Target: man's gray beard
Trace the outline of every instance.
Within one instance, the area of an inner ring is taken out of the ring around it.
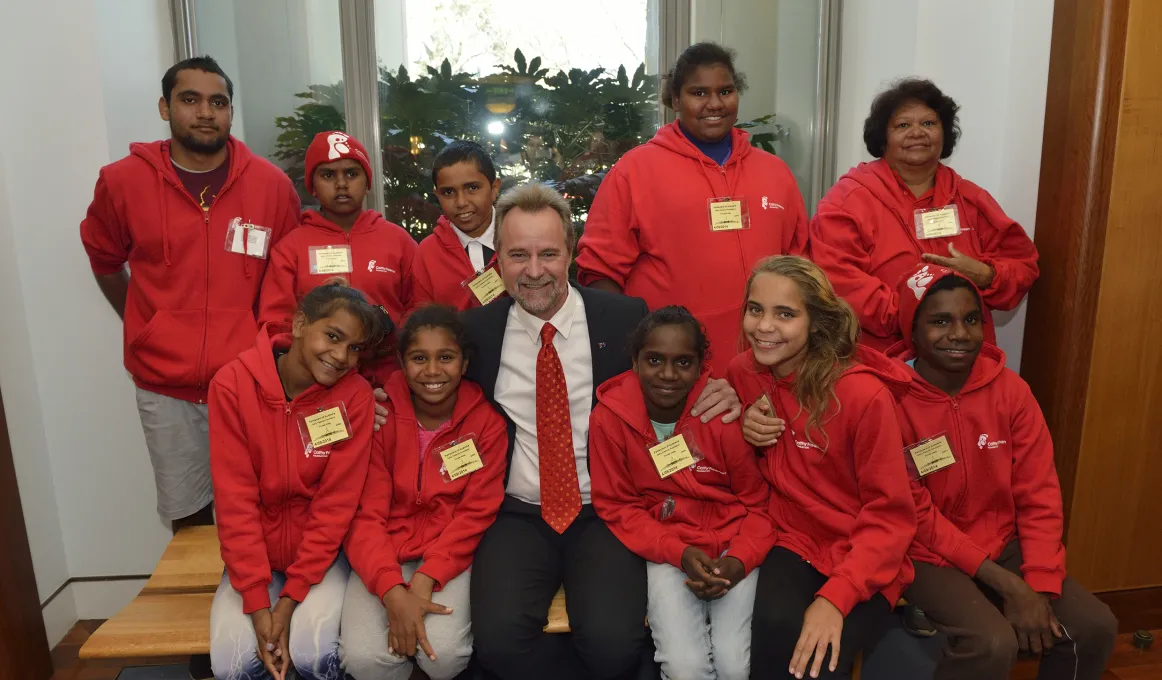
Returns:
[[[546,298],[547,302],[543,306],[543,308],[531,307],[530,302],[524,295],[519,294],[521,281],[517,281],[516,292],[510,291],[510,294],[525,311],[535,316],[543,313],[554,307],[564,292],[564,288],[559,280],[554,280],[550,285],[551,290],[554,294]]]

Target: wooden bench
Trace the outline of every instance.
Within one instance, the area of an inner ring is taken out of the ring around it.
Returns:
[[[79,652],[81,659],[114,659],[183,656],[209,653],[209,615],[214,594],[221,580],[224,567],[215,527],[191,527],[180,530],[170,542],[145,587],[132,602],[90,636]],[[568,633],[569,629],[564,593],[561,589],[553,599],[544,631],[548,633]]]

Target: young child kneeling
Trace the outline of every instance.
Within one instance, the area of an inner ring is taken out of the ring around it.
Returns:
[[[1028,385],[1005,365],[1005,353],[987,342],[989,317],[983,310],[979,291],[970,280],[951,270],[932,264],[919,265],[899,286],[901,341],[889,353],[914,367],[910,391],[900,399],[901,422],[918,515],[918,530],[910,553],[915,563],[915,581],[904,596],[948,637],[948,647],[933,676],[938,679],[1001,680],[1008,677],[1020,651],[1040,657],[1040,678],[1099,680],[1116,641],[1117,622],[1107,606],[1066,575],[1062,502],[1050,433]]]
[[[255,345],[219,371],[209,386],[209,428],[211,464],[221,551],[227,572],[214,598],[210,615],[212,667],[216,678],[285,678],[293,667],[304,680],[335,678],[339,667],[338,646],[340,615],[350,567],[338,551],[357,508],[370,457],[374,410],[371,386],[355,372],[362,350],[379,342],[391,321],[357,291],[340,283],[327,283],[304,296],[291,326],[268,324],[260,331]]]
[[[411,313],[399,335],[401,368],[386,383],[388,422],[375,436],[370,468],[358,512],[345,545],[353,567],[343,612],[341,652],[345,671],[358,680],[405,680],[416,675],[412,660],[432,680],[451,680],[467,667],[472,653],[469,600],[470,564],[482,534],[493,522],[503,499],[508,436],[506,424],[474,383],[461,381],[473,351],[455,309],[431,304]]]
[[[670,306],[654,311],[641,322],[630,340],[634,367],[598,388],[590,429],[592,500],[596,512],[625,546],[647,561],[648,619],[664,677],[742,680],[750,676],[750,630],[758,567],[775,541],[774,525],[767,512],[769,489],[758,468],[753,450],[744,440],[739,424],[723,424],[719,418],[705,424],[687,413],[710,376],[704,367],[709,345],[699,321],[683,307]]]

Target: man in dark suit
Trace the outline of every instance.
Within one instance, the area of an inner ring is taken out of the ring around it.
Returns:
[[[476,553],[471,576],[472,625],[478,657],[484,667],[503,680],[542,678],[637,678],[645,667],[655,676],[645,621],[647,588],[644,562],[621,544],[596,515],[589,501],[588,446],[589,417],[599,384],[633,366],[627,347],[629,335],[649,310],[641,299],[571,285],[567,278],[574,240],[569,204],[559,194],[542,184],[528,183],[509,190],[496,205],[496,249],[500,272],[510,296],[463,314],[478,350],[467,372],[509,422],[509,443],[506,497],[496,521],[485,534]],[[721,414],[729,421],[739,416],[739,398],[725,381],[712,381],[691,412],[708,420]],[[572,636],[549,635],[542,632],[551,599],[564,584]]]

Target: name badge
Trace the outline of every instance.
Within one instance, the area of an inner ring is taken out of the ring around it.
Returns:
[[[957,463],[945,434],[940,434],[907,447],[906,450],[910,455],[915,467],[916,475],[921,478]]]
[[[484,464],[475,445],[473,435],[468,436],[450,444],[438,451],[443,461],[443,465],[440,472],[445,482],[450,482],[483,468]]]
[[[494,268],[487,268],[467,280],[461,284],[467,286],[482,306],[490,303],[505,292],[505,287],[502,279]]]
[[[678,434],[650,448],[649,452],[662,480],[681,470],[695,465],[696,461],[688,446],[683,435]]]
[[[708,199],[708,218],[711,232],[730,231],[736,231],[750,228],[750,218],[747,200],[745,197],[720,197]]]
[[[244,223],[239,216],[231,220],[227,227],[227,231],[225,247],[226,251],[262,259],[267,258],[270,240],[271,229],[249,223]]]
[[[311,274],[321,275],[336,274],[352,273],[352,262],[350,245],[329,246],[312,246],[308,247]]]
[[[329,451],[320,451],[321,448],[349,439],[351,435],[351,426],[343,404],[339,402],[321,407],[314,413],[304,413],[299,415],[298,420],[299,431],[303,441],[305,454],[309,457],[328,457]]]
[[[928,210],[918,210],[914,211],[916,234],[918,239],[926,239],[958,236],[962,230],[959,224],[957,205],[953,204],[940,209]]]

